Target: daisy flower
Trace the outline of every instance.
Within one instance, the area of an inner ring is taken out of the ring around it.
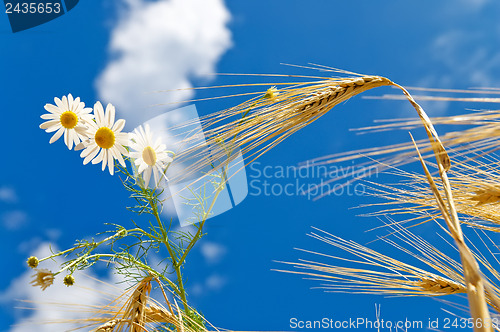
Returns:
[[[67,97],[63,95],[62,100],[56,97],[54,100],[56,105],[50,104],[46,104],[44,108],[50,113],[41,115],[42,119],[48,120],[40,125],[40,128],[49,133],[56,131],[49,142],[52,143],[56,141],[64,134],[64,141],[68,148],[72,150],[73,144],[77,145],[86,138],[86,124],[92,121],[91,108],[85,108],[85,104],[81,102],[79,97],[73,100],[73,96],[70,93]]]
[[[94,110],[95,122],[93,121],[88,124],[88,132],[87,130],[88,139],[75,147],[75,151],[84,148],[80,156],[84,159],[83,163],[84,165],[91,161],[93,165],[102,162],[102,170],[104,171],[107,165],[112,176],[114,173],[114,162],[115,158],[123,167],[126,167],[122,155],[127,155],[127,151],[124,146],[128,144],[128,134],[121,132],[125,125],[125,120],[120,119],[115,122],[115,108],[112,104],[108,104],[105,112],[101,103],[97,101],[94,106]]]
[[[274,86],[273,86],[267,90],[263,98],[265,99],[269,99],[271,102],[275,102],[278,101],[277,95],[278,96],[279,94],[278,89]]]
[[[151,177],[151,173],[154,173],[155,186],[157,185],[164,174],[165,169],[173,159],[169,154],[169,153],[173,154],[173,152],[166,150],[165,144],[161,144],[161,140],[159,137],[154,140],[149,126],[147,123],[143,129],[142,125],[135,129],[131,136],[131,142],[130,147],[132,151],[130,152],[129,156],[135,159],[135,164],[138,168],[138,173],[143,175],[145,185],[148,186]]]

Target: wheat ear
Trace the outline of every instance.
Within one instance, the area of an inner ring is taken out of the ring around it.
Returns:
[[[177,163],[192,165],[183,170],[182,178],[172,178],[171,181],[181,180],[201,170],[208,165],[217,165],[227,157],[228,149],[239,148],[247,160],[253,161],[294,133],[315,121],[334,107],[360,93],[377,87],[395,85],[389,79],[378,76],[362,76],[358,77],[327,79],[310,84],[294,86],[280,90],[279,95],[274,101],[263,98],[249,101],[224,111],[215,113],[203,119],[203,127],[206,143],[195,144],[187,151],[177,156]],[[190,140],[199,138],[194,134],[183,144],[192,145]]]
[[[434,293],[440,294],[447,295],[462,293],[466,293],[466,288],[462,285],[457,283],[450,280],[439,277],[434,277],[432,278],[421,278],[419,282],[418,280],[415,284],[420,287],[429,292]]]

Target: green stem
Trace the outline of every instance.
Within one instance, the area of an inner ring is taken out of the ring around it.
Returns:
[[[189,252],[194,246],[197,241],[201,238],[202,229],[204,225],[204,224],[208,217],[212,209],[219,194],[222,190],[224,186],[221,184],[217,190],[211,203],[208,209],[204,214],[202,220],[199,225],[197,232],[193,238],[184,252],[182,256],[179,260],[177,264],[182,265],[184,262],[186,257]]]
[[[111,240],[119,236],[123,236],[123,230],[121,231],[117,232],[113,235],[106,238],[96,243],[95,242],[89,243],[80,244],[76,246],[69,249],[65,250],[44,258],[40,259],[39,262],[42,262],[48,259],[50,259],[64,255],[65,255],[79,249],[87,247],[92,247],[87,253],[87,254],[91,252],[96,248],[102,244]],[[138,228],[128,230],[124,230],[127,233],[137,231],[144,232],[142,229]]]
[[[76,265],[80,262],[85,259],[91,259],[95,258],[100,259],[104,257],[107,257],[115,259],[119,258],[120,260],[131,262],[141,268],[148,271],[152,274],[161,278],[167,282],[174,290],[174,291],[178,292],[177,286],[170,280],[147,265],[135,259],[131,259],[127,257],[122,255],[108,254],[96,254],[88,256],[83,256],[75,260],[75,261],[54,274],[55,275],[59,274],[67,270]]]
[[[187,299],[181,272],[181,265],[177,261],[177,257],[169,242],[167,233],[164,233],[164,238],[162,240],[166,247],[168,252],[171,257],[173,267],[175,271],[177,278],[177,283],[176,292],[180,297],[183,303],[184,308],[185,312],[189,315],[190,311],[187,303]],[[155,217],[160,228],[163,233],[164,228],[159,215],[157,205],[155,201],[149,196],[149,202],[152,209],[153,214]]]

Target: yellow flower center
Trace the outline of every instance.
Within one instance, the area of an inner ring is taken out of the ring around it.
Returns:
[[[60,121],[62,126],[68,129],[72,129],[76,126],[78,121],[78,117],[74,112],[70,111],[65,111],[67,112],[62,113],[60,117]]]
[[[155,150],[149,146],[147,146],[143,151],[142,153],[142,157],[145,163],[149,165],[149,166],[153,166],[156,164],[157,158]]]
[[[97,130],[97,131],[95,135],[95,141],[98,146],[104,149],[108,149],[114,146],[115,140],[115,136],[114,132],[110,129],[106,127],[102,127]]]

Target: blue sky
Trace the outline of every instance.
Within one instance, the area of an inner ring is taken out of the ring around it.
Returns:
[[[10,325],[30,314],[13,308],[17,298],[45,299],[24,283],[28,273],[25,258],[52,243],[60,248],[68,248],[76,239],[90,236],[103,230],[105,222],[129,224],[134,216],[124,208],[131,203],[117,176],[112,177],[97,166],[83,165],[78,154],[67,150],[61,140],[49,146],[50,136],[38,128],[44,105],[67,93],[79,96],[90,106],[98,100],[115,104],[119,115],[128,121],[127,129],[165,111],[167,106],[149,107],[154,104],[174,102],[182,98],[203,98],[233,91],[208,90],[191,95],[184,93],[149,93],[153,91],[196,86],[269,81],[250,77],[210,76],[210,72],[243,73],[318,74],[281,65],[285,63],[304,65],[311,62],[361,73],[381,75],[403,85],[445,88],[498,87],[500,74],[500,42],[499,3],[489,0],[461,0],[453,2],[417,1],[412,2],[392,1],[229,1],[161,0],[129,0],[129,8],[121,1],[82,1],[72,11],[53,21],[26,31],[12,34],[5,13],[0,15],[0,54],[2,129],[0,133],[3,148],[0,178],[0,213],[4,273],[0,275],[1,331],[25,331]],[[343,237],[365,243],[376,235],[363,232],[377,225],[378,221],[355,216],[360,212],[349,208],[371,201],[366,197],[339,195],[313,201],[301,196],[257,196],[251,192],[246,200],[234,209],[207,222],[207,235],[188,262],[186,270],[190,300],[217,327],[246,330],[290,330],[289,318],[312,320],[324,318],[375,317],[375,303],[381,304],[382,316],[395,319],[437,317],[443,304],[424,298],[401,299],[361,295],[330,294],[311,288],[316,283],[270,270],[281,266],[273,260],[294,261],[304,256],[293,247],[329,251],[327,247],[305,236],[312,225]],[[407,103],[361,99],[356,97],[290,138],[261,158],[255,168],[292,166],[309,159],[358,148],[408,141],[408,134],[357,136],[347,130],[368,125],[375,119],[414,116]],[[207,114],[237,104],[242,98],[195,103],[200,114]],[[464,104],[423,104],[429,115],[455,114],[464,111]],[[394,92],[387,87],[369,93],[375,95]],[[432,228],[420,228],[422,234],[433,238]],[[283,183],[295,179],[272,179],[273,183]],[[256,173],[248,168],[249,180]]]

